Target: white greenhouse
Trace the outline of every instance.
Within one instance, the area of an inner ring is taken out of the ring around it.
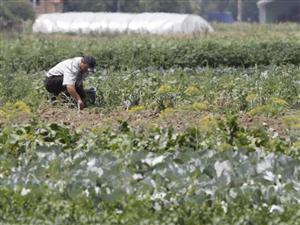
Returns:
[[[191,34],[205,32],[212,32],[213,29],[206,20],[199,16],[188,14],[162,13],[143,13],[139,14],[123,13],[110,13],[76,12],[67,12],[69,13],[64,13],[42,14],[36,19],[33,25],[33,32],[42,33],[54,33],[58,32],[65,33],[131,33],[154,34]]]

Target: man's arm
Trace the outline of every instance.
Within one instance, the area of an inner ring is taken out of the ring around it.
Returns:
[[[77,92],[75,86],[76,85],[66,85],[67,90],[68,92],[77,102],[78,103],[81,110],[84,108],[84,104],[80,96]]]

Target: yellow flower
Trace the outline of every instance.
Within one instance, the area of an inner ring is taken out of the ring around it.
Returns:
[[[295,148],[300,150],[300,141],[298,141],[294,143],[293,146]]]
[[[134,106],[129,109],[129,112],[136,112],[141,111],[145,109],[145,107],[141,105],[142,106]]]
[[[196,96],[200,94],[200,91],[197,87],[193,86],[189,86],[184,92],[185,95],[190,96]]]
[[[25,113],[30,114],[31,110],[30,112],[30,107],[25,103],[21,101],[16,101],[18,102],[14,103],[14,108],[18,111]]]
[[[276,97],[272,97],[270,100],[272,104],[274,104],[278,106],[286,106],[289,104],[284,100]]]
[[[160,114],[160,116],[166,118],[176,112],[177,111],[173,108],[167,108],[163,110]]]
[[[255,100],[257,96],[257,94],[253,93],[251,94],[250,94],[246,97],[246,101],[249,102],[251,102]]]
[[[247,115],[251,116],[260,115],[270,112],[270,106],[268,105],[260,105],[262,106],[258,106],[254,108],[248,112],[247,111]]]
[[[216,129],[218,125],[217,120],[214,116],[210,115],[209,115],[202,117],[199,121],[199,129],[204,132],[210,132]]]
[[[165,94],[173,92],[172,91],[172,87],[169,85],[163,85],[158,89],[157,93],[160,94]]]
[[[291,127],[297,124],[300,124],[300,116],[286,116],[282,118],[284,123],[288,126]]]
[[[31,116],[31,114],[30,107],[25,103],[21,101],[18,101],[13,104],[9,102],[7,102],[4,106],[0,108],[0,118],[4,119],[7,122],[13,121],[21,117],[26,117]]]
[[[218,148],[221,152],[229,150],[232,150],[233,148],[233,146],[227,143],[221,143],[218,147]]]
[[[195,102],[194,104],[193,102],[192,108],[197,111],[203,111],[208,109],[208,107],[207,103],[199,102]]]

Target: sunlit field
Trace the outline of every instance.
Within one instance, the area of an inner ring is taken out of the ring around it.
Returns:
[[[97,35],[55,34],[51,35],[31,34],[28,30],[21,33],[0,32],[0,224],[223,224],[300,224],[300,109],[300,25],[293,24],[262,25],[241,23],[232,25],[212,24],[216,32],[209,34],[196,34],[188,36],[161,36],[109,34]],[[65,58],[89,54],[97,58],[97,71],[86,80],[85,87],[96,87],[96,103],[80,111],[71,102],[67,102],[62,98],[54,105],[48,100],[49,96],[43,86],[44,72]]]

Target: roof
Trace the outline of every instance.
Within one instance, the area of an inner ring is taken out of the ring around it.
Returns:
[[[95,13],[91,12],[69,12],[67,13],[57,13],[40,15],[35,21],[33,25],[33,32],[50,33],[58,32],[73,33],[103,33],[107,32],[112,33],[133,33],[156,34],[190,34],[202,32],[211,32],[213,29],[206,20],[199,16],[188,14],[164,13],[142,13],[138,14],[128,13],[107,13],[99,12]]]
[[[261,7],[263,7],[268,4],[272,2],[274,2],[274,0],[261,0],[257,2],[257,6],[260,8]]]
[[[50,0],[51,3],[63,3],[63,0]]]

